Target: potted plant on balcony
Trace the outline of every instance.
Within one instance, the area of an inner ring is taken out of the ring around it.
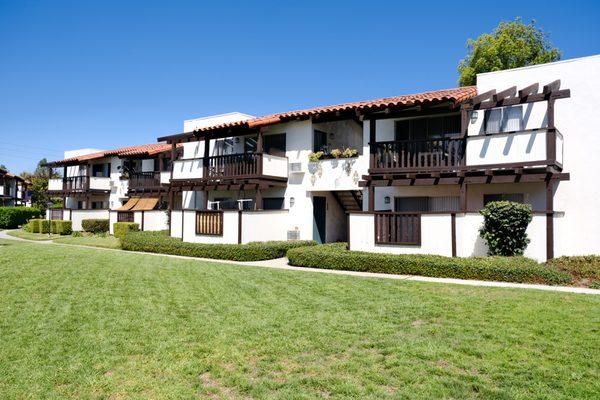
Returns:
[[[319,151],[315,152],[311,152],[308,157],[310,162],[317,162],[324,157],[325,153],[322,151]]]
[[[343,155],[343,151],[340,149],[333,149],[330,154],[331,156],[332,157],[336,159]]]
[[[355,149],[348,147],[344,149],[344,150],[341,154],[342,157],[347,158],[352,158],[357,156],[358,155],[358,151]]]

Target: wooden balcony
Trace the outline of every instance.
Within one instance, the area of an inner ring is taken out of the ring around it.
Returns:
[[[422,172],[451,171],[463,165],[465,158],[465,139],[443,138],[445,139],[426,140],[396,141],[376,142],[375,147],[374,161],[369,171],[371,173],[401,172],[406,173],[413,172],[417,173]]]
[[[286,183],[288,175],[288,161],[286,157],[282,157],[261,153],[242,153],[229,155],[215,156],[206,158],[199,158],[179,160],[175,161],[173,167],[173,179],[171,183],[176,185],[183,182],[204,182],[217,183],[229,181],[242,181],[252,179],[260,179]]]
[[[161,172],[157,171],[150,171],[148,172],[141,172],[131,173],[129,177],[129,189],[134,191],[138,190],[157,189],[161,189]]]
[[[77,176],[71,177],[50,179],[48,185],[48,192],[62,192],[66,193],[71,192],[89,192],[89,191],[101,193],[106,193],[110,192],[110,177],[99,177]]]

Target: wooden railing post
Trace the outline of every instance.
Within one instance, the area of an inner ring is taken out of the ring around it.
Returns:
[[[370,148],[369,157],[369,162],[370,168],[375,168],[377,164],[376,159],[377,152],[376,139],[376,120],[372,118],[369,121],[369,150]]]
[[[203,168],[203,179],[207,179],[209,175],[210,149],[210,137],[208,133],[206,133],[204,140],[204,147]]]

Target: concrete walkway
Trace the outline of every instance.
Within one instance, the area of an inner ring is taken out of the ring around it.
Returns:
[[[475,286],[541,290],[546,291],[600,295],[600,290],[596,289],[566,286],[555,286],[492,281],[470,280],[450,278],[439,278],[409,275],[387,274],[377,273],[324,269],[290,266],[286,257],[270,260],[247,262],[201,258],[173,255],[130,251],[90,246],[54,243],[50,240],[46,241],[33,241],[14,237],[6,234],[6,231],[0,231],[0,239],[5,239],[23,241],[31,243],[44,244],[51,244],[59,246],[77,247],[98,250],[133,253],[138,254],[214,263],[249,266],[295,271],[300,271],[338,275],[352,276],[366,278],[375,278],[399,280]]]

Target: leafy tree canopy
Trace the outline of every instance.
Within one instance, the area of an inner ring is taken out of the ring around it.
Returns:
[[[500,23],[493,32],[480,35],[476,40],[471,39],[467,40],[468,56],[459,62],[458,71],[460,75],[459,82],[461,86],[476,85],[476,74],[485,72],[496,71],[556,61],[562,56],[559,50],[551,45],[547,34],[535,26],[535,21],[525,25],[519,17],[513,21]]]

